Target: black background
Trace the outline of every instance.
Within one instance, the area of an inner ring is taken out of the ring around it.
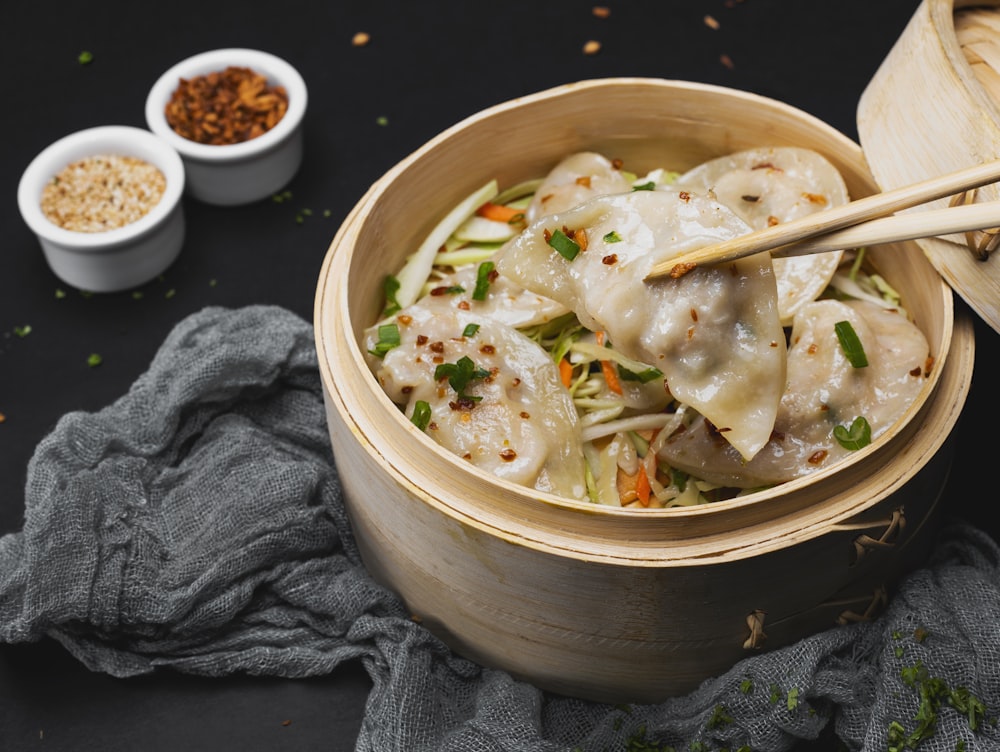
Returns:
[[[339,223],[374,180],[433,135],[485,107],[559,84],[605,76],[651,76],[721,84],[783,100],[825,120],[856,140],[855,114],[860,94],[918,6],[916,0],[843,0],[833,3],[769,0],[609,0],[610,18],[596,18],[588,1],[509,0],[503,3],[390,1],[234,3],[229,0],[167,3],[43,3],[30,0],[6,9],[0,30],[5,67],[0,158],[0,414],[0,535],[21,529],[26,468],[35,446],[66,411],[99,409],[127,392],[176,322],[207,305],[278,304],[310,320],[320,265]],[[299,69],[309,88],[304,165],[289,187],[293,200],[219,209],[185,199],[188,236],[180,258],[136,300],[130,292],[87,296],[56,279],[16,210],[16,189],[21,173],[38,151],[71,131],[102,124],[145,126],[143,108],[147,91],[162,71],[189,54],[227,46],[259,48],[283,57]],[[0,750],[353,750],[370,683],[360,663],[345,664],[329,676],[310,680],[204,679],[167,672],[125,681],[90,672],[52,641],[0,647]],[[977,320],[977,372],[961,427],[947,511],[987,528],[993,500],[978,495],[973,477],[990,457],[987,441],[995,416],[988,377],[996,364],[997,334]],[[368,46],[354,47],[351,37],[361,30],[372,36]],[[603,45],[595,56],[581,51],[590,38]],[[90,353],[100,353],[103,365],[89,367]],[[77,62],[84,49],[94,54],[91,64]],[[708,13],[720,22],[714,31],[703,20]]]

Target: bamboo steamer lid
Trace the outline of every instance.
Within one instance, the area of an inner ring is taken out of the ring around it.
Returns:
[[[924,0],[860,97],[857,115],[858,135],[873,174],[882,191],[1000,158],[1000,0]],[[953,289],[994,329],[1000,332],[1000,258],[983,258],[991,240],[1000,237],[990,232],[914,240]],[[965,198],[979,202],[1000,200],[1000,189],[994,183]],[[917,212],[947,206],[950,199],[942,199],[907,211]]]
[[[358,545],[372,577],[399,594],[417,619],[458,653],[553,691],[597,701],[655,701],[686,692],[758,651],[787,645],[817,631],[877,614],[896,580],[924,558],[933,537],[938,501],[948,475],[953,447],[951,436],[971,383],[974,348],[971,320],[954,314],[952,291],[915,245],[899,244],[869,250],[882,273],[898,288],[928,339],[936,362],[918,399],[897,425],[842,464],[772,489],[701,507],[659,510],[616,509],[567,500],[485,476],[426,437],[389,401],[368,369],[359,342],[381,308],[384,277],[394,271],[447,210],[492,176],[503,186],[540,176],[569,152],[591,149],[620,158],[636,172],[666,165],[682,170],[713,157],[756,146],[783,144],[818,149],[838,167],[855,199],[878,190],[859,146],[826,124],[781,102],[722,87],[661,79],[618,78],[578,82],[507,102],[471,116],[428,142],[381,177],[352,210],[333,240],[320,273],[314,307],[316,341],[333,452]],[[499,132],[506,147],[501,154],[491,147]]]

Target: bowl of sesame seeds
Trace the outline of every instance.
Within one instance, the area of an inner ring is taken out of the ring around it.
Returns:
[[[92,292],[115,292],[144,284],[165,270],[177,257],[184,242],[185,224],[181,201],[185,183],[185,168],[177,152],[161,138],[145,130],[129,126],[107,125],[74,132],[52,143],[31,161],[18,184],[18,206],[23,219],[38,239],[50,269],[65,283]]]
[[[187,191],[193,198],[212,205],[231,206],[251,203],[269,197],[285,187],[301,166],[303,147],[302,123],[307,105],[307,88],[300,74],[289,63],[267,52],[239,47],[206,51],[180,61],[163,73],[150,89],[145,106],[145,117],[150,130],[168,142],[183,158],[188,179]]]

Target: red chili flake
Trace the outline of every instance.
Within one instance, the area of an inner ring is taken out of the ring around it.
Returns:
[[[479,352],[484,354],[489,355],[495,354],[496,350],[495,346],[491,344],[484,344],[479,348]]]
[[[753,203],[759,202],[761,196],[753,195],[742,195],[741,198],[743,201]]]
[[[418,346],[422,346],[426,344],[429,340],[428,336],[423,334],[419,334],[416,339],[416,343]]]
[[[583,50],[584,54],[588,55],[592,55],[596,54],[600,51],[601,47],[601,42],[594,40],[589,40],[583,45]]]
[[[714,30],[719,30],[720,26],[719,22],[711,15],[704,15],[704,22],[706,26]]]
[[[689,312],[692,320],[697,323],[698,319],[698,313],[696,309],[692,307]]]
[[[592,183],[591,176],[580,176],[575,179],[575,184],[579,185],[586,188],[590,188]]]
[[[806,462],[813,465],[818,465],[824,462],[828,454],[827,450],[819,450],[810,455]]]
[[[613,169],[617,170],[621,170],[624,165],[624,161],[620,158],[615,158],[611,160],[611,165]]]
[[[412,323],[412,316],[408,314],[401,314],[397,317],[397,321],[405,326],[407,326]]]
[[[429,348],[432,352],[439,353],[444,353],[444,343],[441,341],[437,341],[430,344]]]
[[[696,268],[697,264],[689,262],[681,264],[677,264],[672,267],[669,273],[670,278],[678,279]]]
[[[818,347],[816,343],[813,343],[808,346],[807,351],[808,355],[815,355],[818,351]]]
[[[730,56],[726,54],[722,54],[720,57],[720,61],[724,67],[730,69],[734,69],[734,64]]]
[[[614,265],[618,260],[617,254],[610,254],[602,257],[602,263],[606,265]]]
[[[825,196],[809,192],[804,192],[802,195],[808,202],[814,204],[824,206],[827,204],[827,200]]]
[[[595,17],[600,18],[609,18],[611,10],[606,6],[594,6],[592,9],[592,13]]]
[[[518,414],[524,419],[528,419],[530,418],[530,414],[526,411],[522,411]]]
[[[515,450],[507,448],[500,451],[499,455],[502,460],[506,462],[510,462],[516,460],[517,454]]]

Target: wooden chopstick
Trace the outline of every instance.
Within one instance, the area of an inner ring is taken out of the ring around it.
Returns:
[[[646,278],[650,279],[677,274],[678,269],[689,269],[696,265],[725,262],[768,250],[781,249],[781,255],[800,255],[881,242],[890,242],[999,226],[997,205],[992,207],[992,216],[988,210],[962,212],[951,218],[950,212],[990,205],[981,204],[908,214],[898,217],[887,217],[895,211],[983,186],[1000,180],[1000,159],[958,171],[853,201],[849,203],[715,244],[684,253],[655,265]],[[853,236],[833,232],[870,222],[873,226],[857,236],[883,239],[860,242],[844,240]],[[802,241],[823,235],[827,238],[806,246]],[[876,226],[874,220],[895,219],[900,221]],[[906,225],[911,225],[918,234],[907,234]],[[927,222],[916,219],[927,214]],[[954,229],[938,229],[963,225]]]

